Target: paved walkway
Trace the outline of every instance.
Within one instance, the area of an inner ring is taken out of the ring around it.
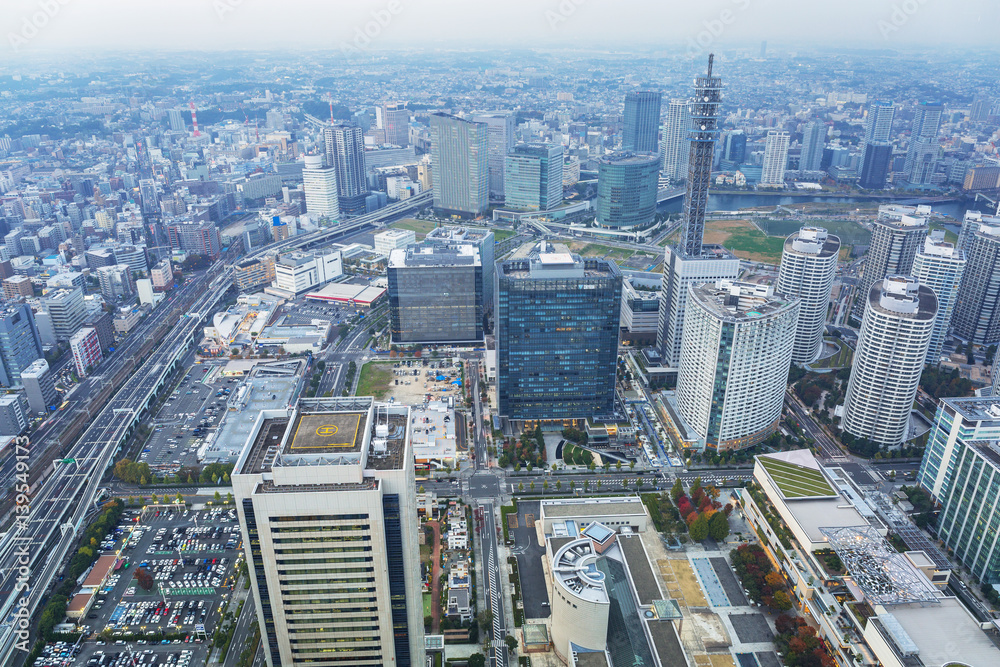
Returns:
[[[440,630],[441,608],[440,584],[441,566],[441,559],[440,526],[438,521],[428,521],[426,524],[432,528],[434,542],[432,546],[432,585],[431,589],[432,601],[431,616],[432,614],[432,634],[438,634]]]

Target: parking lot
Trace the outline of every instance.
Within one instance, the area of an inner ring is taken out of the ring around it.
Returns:
[[[199,667],[207,662],[208,645],[161,644],[132,646],[126,646],[122,642],[103,645],[90,644],[85,645],[74,665],[94,667]]]
[[[192,364],[177,386],[171,393],[151,424],[154,431],[139,456],[139,461],[148,463],[153,470],[159,472],[173,472],[182,467],[196,465],[198,448],[212,437],[226,410],[230,393],[237,388],[239,380],[221,377],[220,371],[224,362]]]
[[[281,313],[285,318],[283,323],[288,325],[297,324],[309,324],[316,319],[328,321],[335,326],[339,326],[355,317],[359,312],[367,314],[368,308],[356,308],[346,304],[308,300],[303,297],[286,303],[281,307]]]
[[[93,633],[105,633],[113,643],[117,637],[160,631],[166,634],[184,635],[179,644],[199,644],[203,633],[212,635],[223,603],[230,595],[235,564],[241,553],[239,527],[232,507],[199,511],[147,511],[143,520],[135,524],[136,511],[126,512],[127,519],[115,530],[115,538],[99,545],[104,552],[118,550],[120,567],[111,573],[105,584],[95,595],[95,601],[82,622]],[[145,591],[135,575],[142,567],[152,576],[153,587]]]

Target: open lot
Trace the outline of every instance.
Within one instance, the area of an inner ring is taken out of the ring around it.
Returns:
[[[677,600],[679,604],[696,608],[709,606],[698,580],[689,562],[685,559],[658,559],[657,564],[661,578],[665,584],[670,597]]]
[[[447,401],[452,396],[457,404],[464,400],[461,387],[451,383],[462,376],[457,359],[423,357],[374,362],[369,362],[361,368],[358,388],[354,395],[363,396],[370,395],[380,398],[390,397],[396,402],[408,405],[421,405],[429,394],[433,400]],[[436,379],[444,376],[443,380]]]
[[[235,564],[241,553],[239,528],[233,508],[216,508],[211,510],[147,510],[139,522],[135,522],[138,511],[129,511],[111,539],[101,545],[102,553],[119,553],[121,567],[110,575],[104,586],[96,592],[94,602],[82,623],[94,633],[108,632],[112,643],[120,636],[146,632],[183,633],[185,638],[181,643],[198,644],[196,628],[203,625],[208,636],[213,632],[223,603],[230,596]],[[153,586],[148,592],[142,588],[135,577],[140,567],[152,574]]]
[[[785,497],[790,498],[833,495],[833,491],[821,473],[817,470],[770,458],[762,457],[758,460],[767,471]]]
[[[437,226],[437,222],[426,220],[419,220],[410,218],[401,220],[391,224],[391,227],[410,230],[414,231],[417,241],[421,240],[432,230]]]
[[[782,252],[784,237],[766,236],[751,223],[745,220],[715,220],[706,222],[704,241],[709,244],[721,244],[740,258],[768,264],[779,264]]]
[[[235,389],[237,381],[221,377],[220,371],[225,362],[220,361],[211,363],[191,364],[181,380],[150,424],[153,432],[138,457],[139,461],[148,463],[153,470],[160,473],[173,472],[182,467],[196,465],[198,448],[211,437],[218,426],[226,409],[229,393]],[[188,357],[189,364],[193,361],[193,355]]]

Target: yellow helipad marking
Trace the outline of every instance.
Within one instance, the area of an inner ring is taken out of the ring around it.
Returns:
[[[339,432],[339,428],[335,425],[325,425],[317,428],[316,431],[316,435],[321,436],[330,436],[334,435]]]

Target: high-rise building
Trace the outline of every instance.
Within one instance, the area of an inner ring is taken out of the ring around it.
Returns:
[[[977,230],[968,242],[967,263],[959,288],[956,306],[952,323],[955,335],[964,340],[979,345],[990,345],[1000,343],[1000,225],[980,223]]]
[[[11,387],[20,385],[22,372],[38,359],[43,357],[42,343],[36,326],[31,308],[26,304],[0,306],[0,386]]]
[[[658,135],[660,123],[661,93],[657,91],[631,91],[626,94],[623,119],[622,149],[627,151],[659,154]]]
[[[24,432],[29,426],[27,403],[24,396],[19,393],[11,393],[0,396],[0,436],[17,436]]]
[[[799,165],[799,169],[803,171],[817,171],[821,169],[821,164],[827,131],[827,127],[824,122],[814,121],[804,125],[802,147]]]
[[[924,364],[938,307],[938,300],[932,289],[919,283],[909,276],[892,275],[873,284],[866,295],[867,299],[844,405],[843,429],[856,437],[864,438],[883,446],[899,446],[907,439],[909,420]]]
[[[695,95],[691,106],[692,124],[688,165],[687,188],[683,206],[682,238],[680,250],[685,256],[695,257],[701,255],[704,233],[704,224],[715,146],[718,134],[718,116],[722,85],[721,78],[712,76],[714,54],[710,54],[706,76],[698,77],[695,82]]]
[[[949,329],[966,263],[965,255],[962,250],[944,240],[944,230],[935,230],[925,239],[923,248],[916,254],[912,270],[913,276],[918,282],[931,288],[938,297],[938,311],[934,324],[925,363],[935,365],[940,364],[943,345]]]
[[[31,298],[34,294],[33,283],[28,275],[14,275],[3,280],[3,298],[9,300],[17,300],[23,298]]]
[[[150,276],[154,289],[161,291],[165,291],[169,289],[173,286],[173,271],[169,257],[165,257],[157,262],[157,264],[150,268]]]
[[[679,182],[687,178],[690,150],[691,114],[689,101],[680,99],[669,100],[663,126],[663,140],[661,148],[661,169],[663,176],[674,182]]]
[[[494,301],[495,243],[494,232],[486,228],[462,227],[443,225],[428,232],[423,241],[424,244],[449,248],[456,248],[463,245],[474,245],[478,251],[481,259],[483,277],[484,307],[491,311]]]
[[[25,394],[31,411],[37,414],[41,414],[57,407],[59,400],[54,384],[54,380],[48,362],[43,358],[39,358],[21,371],[21,382],[25,390]]]
[[[1000,215],[994,216],[986,215],[979,211],[975,210],[969,210],[965,212],[962,225],[958,235],[956,246],[968,255],[972,238],[979,229],[979,226],[984,223],[991,226],[1000,226]]]
[[[497,312],[496,321],[498,413],[514,420],[574,420],[611,417],[614,413],[616,368],[622,280],[618,267],[608,260],[584,258],[566,253],[551,253],[544,250],[527,258],[498,263],[496,277]]]
[[[169,223],[165,226],[170,246],[188,253],[196,254],[211,260],[217,259],[221,254],[221,238],[218,227],[210,222],[178,221]]]
[[[931,176],[935,171],[940,151],[937,137],[944,111],[944,104],[929,102],[922,102],[917,105],[914,116],[908,149],[903,169],[907,181],[912,184],[923,184],[931,182]]]
[[[557,207],[562,203],[564,150],[562,146],[549,143],[517,144],[506,157],[505,188],[505,208],[530,211],[546,211]]]
[[[258,415],[232,473],[232,484],[267,667],[307,665],[335,665],[418,667],[424,665],[423,616],[413,455],[409,438],[410,409],[406,405],[375,403],[371,397],[300,399],[293,409],[264,410]]]
[[[453,247],[421,246],[393,250],[389,255],[387,272],[390,330],[393,343],[462,343],[482,341],[484,330],[484,299],[483,264],[477,248],[471,245]]]
[[[865,126],[861,144],[861,164],[865,163],[868,146],[873,142],[882,142],[891,144],[892,126],[895,108],[892,101],[880,100],[872,100],[869,104],[865,121]]]
[[[433,113],[430,118],[432,153],[434,208],[445,215],[455,215],[465,217],[478,217],[487,211],[489,205],[488,126],[484,123],[477,123],[444,113]]]
[[[886,142],[873,141],[868,144],[862,159],[859,180],[859,186],[866,189],[883,189],[892,163],[892,145]]]
[[[941,503],[948,494],[950,483],[956,469],[957,452],[977,442],[1000,441],[1000,400],[996,395],[985,397],[944,397],[939,401],[916,481],[927,491],[936,502]]]
[[[683,343],[676,393],[678,409],[683,420],[699,437],[699,447],[721,451],[739,450],[758,444],[776,430],[781,416],[796,332],[800,299],[775,296],[770,285],[721,281],[715,285],[705,284],[690,287],[683,333]]]
[[[515,142],[516,117],[513,112],[505,111],[497,111],[477,114],[473,117],[474,122],[485,123],[487,127],[487,161],[489,177],[488,191],[491,199],[501,200],[505,199],[506,193],[505,179],[506,175],[506,158],[509,152],[514,148]]]
[[[313,252],[295,251],[283,254],[275,262],[275,287],[291,295],[297,295],[343,275],[343,266],[342,253],[338,250],[330,249],[311,251]]]
[[[77,375],[81,378],[86,377],[103,360],[103,356],[99,339],[96,330],[91,327],[84,327],[77,331],[69,340],[70,347]]]
[[[655,344],[658,328],[659,292],[646,289],[637,288],[629,278],[625,277],[623,281],[620,332],[620,341],[636,346]]]
[[[873,225],[870,245],[865,261],[863,273],[856,287],[853,313],[854,317],[859,319],[863,316],[871,286],[889,275],[910,275],[914,257],[923,244],[928,228],[922,209],[889,205],[884,205],[879,207],[879,212]]]
[[[841,246],[839,237],[829,234],[825,228],[806,226],[785,239],[775,291],[787,297],[799,297],[801,301],[792,359],[795,363],[807,363],[817,359],[823,347],[823,335]]]
[[[303,186],[307,212],[320,217],[338,218],[340,214],[336,171],[335,167],[323,167],[323,157],[318,155],[305,156],[305,165],[302,173],[303,177]]]
[[[385,143],[405,148],[410,145],[409,136],[410,113],[405,107],[405,103],[397,102],[386,102],[380,107],[382,127],[385,134]]]
[[[96,271],[103,297],[107,300],[112,302],[133,297],[136,293],[136,287],[130,266],[126,264],[118,264],[113,266],[103,267]]]
[[[365,171],[364,136],[361,128],[353,124],[339,124],[324,129],[325,155],[327,165],[334,168],[337,188],[339,214],[358,215],[365,213],[365,200],[369,192]]]
[[[185,132],[186,128],[181,109],[174,109],[167,109],[169,124],[171,131],[180,132]]]
[[[784,185],[784,174],[786,169],[790,134],[786,131],[771,131],[767,132],[760,185],[780,186]]]
[[[598,180],[595,206],[597,223],[602,226],[617,229],[628,229],[649,225],[655,218],[657,201],[659,172],[659,161],[656,155],[621,152],[602,157],[598,162]]]
[[[993,100],[986,96],[981,94],[975,96],[970,106],[969,119],[972,122],[983,122],[987,121],[993,106]]]
[[[737,165],[743,163],[746,158],[746,144],[747,138],[745,132],[741,130],[734,130],[727,135],[724,149],[724,158]]]
[[[86,310],[83,297],[83,291],[80,287],[73,289],[60,289],[51,291],[42,299],[45,308],[51,319],[53,334],[57,341],[67,341],[82,325],[86,316]]]

